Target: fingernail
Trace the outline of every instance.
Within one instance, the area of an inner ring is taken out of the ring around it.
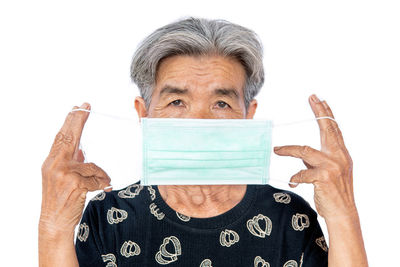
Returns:
[[[314,93],[311,97],[314,103],[319,103],[320,101],[316,95]]]
[[[281,149],[283,147],[279,146],[275,146],[274,149],[274,151],[277,151]]]
[[[85,103],[82,104],[81,108],[86,109],[90,109],[90,104],[85,102]]]
[[[102,190],[106,190],[112,188],[113,188],[113,186],[111,185],[106,187]]]

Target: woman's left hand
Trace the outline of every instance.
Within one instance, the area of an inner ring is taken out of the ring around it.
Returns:
[[[314,199],[317,211],[326,220],[348,219],[354,216],[358,216],[355,203],[353,189],[353,165],[352,160],[345,146],[341,132],[336,122],[329,119],[319,119],[318,122],[320,131],[321,145],[321,151],[307,146],[299,146],[295,145],[287,146],[275,147],[274,152],[279,155],[284,156],[290,156],[302,159],[307,168],[292,176],[290,182],[301,183],[312,183],[314,186]],[[334,118],[331,110],[326,101],[321,101],[314,95],[309,97],[309,102],[316,117],[329,117]],[[289,185],[295,187],[298,185]]]

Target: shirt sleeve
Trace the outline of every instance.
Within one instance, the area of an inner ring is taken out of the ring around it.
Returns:
[[[97,220],[93,207],[93,203],[90,201],[84,211],[79,227],[75,245],[76,252],[79,264],[80,267],[91,266],[106,266],[102,259],[101,251],[102,251],[98,236],[99,232]]]
[[[321,228],[316,216],[315,215],[312,225],[314,225],[313,230],[312,228],[306,245],[304,251],[303,259],[303,263],[302,267],[328,267],[328,248]]]

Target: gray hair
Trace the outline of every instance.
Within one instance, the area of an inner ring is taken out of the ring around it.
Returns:
[[[168,57],[178,55],[218,55],[233,58],[239,61],[244,68],[246,73],[246,80],[244,90],[244,100],[247,114],[249,104],[258,93],[264,82],[264,73],[262,60],[263,50],[261,42],[256,34],[251,30],[236,24],[223,20],[210,20],[202,18],[195,18],[192,17],[174,22],[158,29],[143,40],[139,45],[133,57],[131,68],[131,78],[137,85],[140,91],[140,95],[144,99],[147,109],[149,108],[156,79],[156,74],[159,65],[162,60]]]

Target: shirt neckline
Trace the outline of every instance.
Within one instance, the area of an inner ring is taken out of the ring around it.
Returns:
[[[233,207],[229,210],[219,215],[211,217],[206,218],[190,217],[184,216],[178,217],[180,214],[169,206],[164,200],[161,195],[158,189],[157,185],[153,187],[155,190],[155,197],[154,201],[161,212],[163,212],[168,219],[174,222],[188,227],[202,229],[214,229],[226,227],[234,222],[244,215],[245,212],[249,210],[249,208],[252,204],[256,197],[256,185],[247,185],[245,194],[240,202]]]

